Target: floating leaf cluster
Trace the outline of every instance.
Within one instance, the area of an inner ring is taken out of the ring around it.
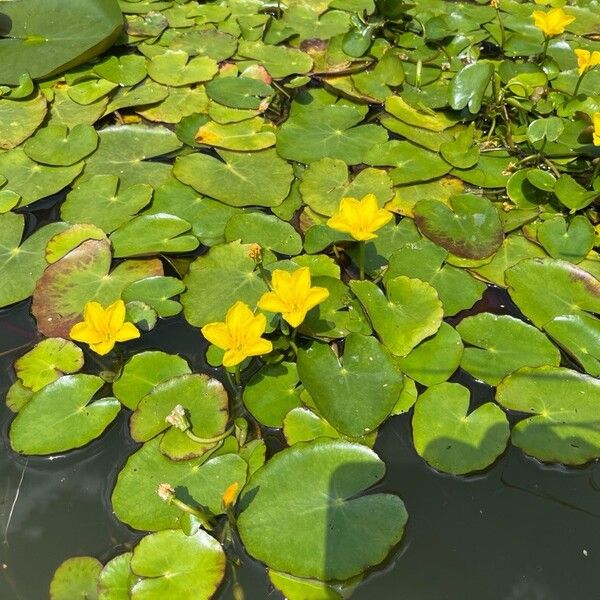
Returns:
[[[53,456],[97,440],[122,411],[128,416],[130,437],[140,444],[121,469],[110,498],[117,519],[146,534],[135,547],[104,564],[91,557],[70,558],[57,569],[49,591],[53,599],[210,599],[230,568],[235,593],[242,593],[235,576],[236,540],[267,568],[272,585],[292,600],[343,598],[401,542],[408,515],[399,496],[368,489],[382,480],[386,468],[374,449],[379,428],[396,415],[409,413],[415,450],[433,469],[456,476],[486,470],[512,445],[538,460],[576,466],[600,458],[600,276],[598,200],[600,196],[600,11],[597,0],[558,1],[330,0],[83,0],[72,6],[56,0],[1,2],[0,97],[0,308],[28,299],[42,339],[16,360],[6,404],[15,414],[8,435],[14,452]],[[184,357],[160,349],[138,352],[129,340],[180,314],[196,332],[213,374],[194,372]],[[456,379],[458,371],[492,387],[483,403]],[[515,307],[486,310],[486,296],[493,287],[505,289]],[[37,206],[55,206],[55,219],[32,230]],[[109,356],[113,372],[99,371],[90,351]],[[265,441],[267,431],[288,447],[274,454]]]

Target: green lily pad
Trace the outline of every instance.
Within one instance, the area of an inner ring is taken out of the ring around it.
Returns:
[[[600,376],[600,321],[588,315],[563,315],[555,317],[543,327],[550,337],[571,355],[583,368],[589,375]]]
[[[425,281],[434,287],[437,292],[446,316],[452,316],[463,310],[470,308],[481,298],[486,288],[485,284],[473,277],[466,271],[444,263],[448,256],[448,252],[427,239],[423,238],[417,241],[405,243],[389,257],[389,263],[384,278],[384,282],[401,275]]]
[[[290,117],[279,129],[277,135],[277,152],[284,158],[304,163],[310,163],[323,158],[339,159],[350,165],[362,163],[370,149],[387,142],[387,132],[381,127],[373,124],[363,125],[358,124],[364,119],[364,112],[356,105],[333,104],[314,108],[306,107],[295,110],[293,105]]]
[[[152,198],[152,186],[142,183],[127,187],[119,185],[119,178],[115,175],[96,175],[81,183],[68,193],[65,201],[61,206],[61,217],[66,221],[72,223],[92,223],[107,233],[114,231],[132,219],[136,213],[146,206]]]
[[[537,236],[539,241],[551,257],[568,261],[574,263],[580,263],[592,249],[595,243],[595,232],[593,226],[585,216],[579,215],[571,219],[569,224],[563,216],[558,216],[540,223],[537,229]]]
[[[159,351],[147,351],[135,355],[126,363],[119,377],[113,384],[113,393],[122,404],[131,410],[135,410],[140,400],[153,390],[155,386],[172,378],[191,373],[189,366],[186,360],[179,356]]]
[[[556,182],[554,189],[556,195],[560,202],[572,211],[572,212],[586,207],[599,197],[600,193],[598,190],[588,191],[568,174],[562,174]]]
[[[561,359],[559,351],[541,331],[509,315],[495,315],[488,312],[464,318],[458,325],[457,329],[464,342],[470,345],[464,350],[461,367],[474,377],[491,385],[497,385],[507,375],[524,366],[535,367],[547,365],[558,366]]]
[[[37,321],[39,330],[46,336],[67,337],[72,326],[82,320],[82,312],[87,301],[95,300],[106,306],[120,298],[125,287],[134,281],[163,274],[162,265],[158,259],[123,261],[109,274],[112,257],[108,240],[88,240],[48,267],[36,285],[33,297],[32,311]]]
[[[316,578],[320,580],[347,579],[384,560],[391,549],[402,537],[407,516],[403,503],[398,497],[390,494],[374,494],[357,497],[359,493],[383,477],[385,466],[375,453],[364,446],[337,440],[318,440],[310,443],[300,443],[278,453],[252,476],[239,501],[238,531],[248,552],[271,568],[298,576]],[[291,478],[296,484],[292,486],[287,485]]]
[[[127,87],[118,89],[112,96],[104,114],[108,114],[125,108],[152,105],[160,102],[166,99],[169,95],[169,89],[165,86],[160,85],[149,79],[147,79],[135,87]]]
[[[320,417],[309,409],[304,407],[295,407],[287,413],[283,422],[283,431],[287,444],[291,446],[297,443],[312,441],[321,438],[341,439],[342,435],[331,425],[324,419]]]
[[[9,436],[12,448],[18,453],[47,455],[66,451],[83,446],[103,433],[119,412],[120,404],[117,399],[109,397],[90,402],[95,393],[105,384],[101,378],[91,375],[78,374],[64,376],[40,389],[19,412],[11,425]]]
[[[172,173],[182,182],[191,186],[199,192],[235,207],[254,205],[263,206],[278,206],[288,194],[292,178],[292,168],[288,163],[280,158],[274,150],[269,149],[256,152],[241,153],[222,150],[217,153],[220,159],[204,154],[191,154],[177,159]]]
[[[46,115],[47,110],[46,105],[46,100],[42,94],[38,94],[34,98],[27,100],[13,100],[4,98],[0,99],[0,148],[9,149],[21,144],[24,140],[28,139],[42,123]]]
[[[483,470],[491,464],[504,452],[510,433],[508,421],[502,410],[492,402],[484,403],[469,413],[469,391],[459,384],[445,382],[427,389],[418,399],[415,405],[412,423],[413,438],[417,452],[432,466],[438,470],[456,475]]]
[[[272,128],[268,126],[262,118],[257,117],[252,119],[245,120],[238,123],[221,124],[211,121],[201,126],[195,134],[196,143],[237,151],[255,151],[275,146],[276,138]]]
[[[181,296],[185,317],[188,322],[197,327],[202,327],[208,323],[223,321],[227,311],[238,299],[252,307],[256,306],[259,299],[268,288],[255,269],[255,262],[249,255],[250,246],[236,241],[212,247],[208,253],[196,259],[191,265],[188,273],[184,280],[187,289]]]
[[[385,346],[396,356],[405,356],[422,341],[437,332],[441,324],[443,315],[442,306],[434,287],[423,281],[402,276],[386,281],[387,297],[380,288],[371,282],[365,281],[354,281],[349,285],[366,310],[375,330]]]
[[[492,63],[482,61],[478,61],[464,66],[455,76],[452,80],[449,87],[449,102],[452,108],[459,110],[468,107],[469,111],[474,114],[479,113],[483,100],[484,96],[494,73],[494,67]]]
[[[579,465],[600,457],[600,383],[597,379],[566,368],[548,366],[536,368],[524,368],[510,375],[499,384],[495,398],[504,408],[533,415],[518,422],[512,430],[511,442],[528,454],[546,462],[559,462],[571,465]]]
[[[206,56],[197,56],[190,58],[188,54],[182,50],[168,50],[163,53],[153,57],[149,62],[147,66],[148,74],[153,80],[161,84],[171,86],[186,86],[192,84],[211,80],[218,70],[218,66],[215,60]]]
[[[440,328],[434,336],[423,341],[404,357],[397,357],[396,363],[402,371],[414,380],[423,385],[430,386],[444,382],[455,372],[461,362],[463,354],[463,345],[460,337],[454,328],[442,321]]]
[[[203,507],[216,515],[223,513],[222,504],[223,493],[232,483],[237,482],[242,488],[246,480],[247,463],[236,454],[225,454],[206,461],[204,457],[174,462],[162,454],[159,448],[160,438],[157,437],[143,445],[140,449],[130,456],[124,467],[120,472],[112,496],[112,506],[117,518],[135,529],[153,531],[178,527],[181,510],[165,502],[159,498],[156,491],[159,484],[168,483],[173,487],[180,498],[193,506]]]
[[[67,228],[66,224],[58,222],[44,226],[30,236],[21,244],[21,240],[25,226],[25,219],[23,215],[11,212],[0,214],[0,270],[3,276],[3,282],[0,288],[0,307],[4,307],[29,297],[33,293],[36,283],[43,273],[47,265],[45,254],[46,245],[53,236]]]
[[[67,93],[72,100],[82,105],[91,104],[106,96],[117,87],[117,84],[103,79],[89,79],[72,84],[69,88]]]
[[[450,199],[450,207],[438,200],[421,200],[414,207],[415,220],[421,232],[434,242],[447,250],[456,256],[471,259],[481,259],[492,255],[501,245],[503,238],[502,226],[497,211],[488,199],[472,195],[460,195]]]
[[[122,297],[125,302],[143,302],[151,307],[161,318],[177,315],[182,309],[181,304],[175,300],[171,299],[174,296],[179,294],[185,290],[185,287],[179,278],[169,277],[155,276],[136,281],[128,285],[123,291]]]
[[[159,383],[138,403],[130,419],[131,434],[134,440],[142,442],[149,440],[170,427],[165,419],[177,405],[182,405],[186,411],[193,434],[205,438],[215,436],[224,433],[228,418],[228,397],[221,383],[205,375],[195,374],[184,374]]]
[[[191,226],[188,222],[173,215],[161,213],[138,216],[127,222],[111,233],[110,238],[116,258],[134,256],[141,256],[157,254],[189,252],[195,250],[199,244],[197,238],[189,232]]]
[[[180,600],[208,600],[213,597],[225,574],[226,560],[225,553],[217,540],[201,529],[189,537],[182,530],[168,530],[148,535],[141,540],[134,550],[131,560],[131,568],[134,574],[143,578],[131,588],[131,600],[158,600],[166,598],[176,598]]]
[[[124,125],[106,127],[99,132],[99,143],[97,151],[87,159],[86,166],[80,181],[84,181],[98,174],[117,175],[120,179],[121,185],[127,187],[131,185],[142,183],[157,187],[164,183],[169,177],[171,170],[171,165],[147,161],[150,159],[173,152],[181,147],[181,143],[173,132],[164,127],[155,126],[151,127],[142,125]]]
[[[95,558],[86,556],[70,558],[64,561],[57,569],[52,579],[50,586],[50,600],[98,600],[97,586],[98,578],[102,568],[102,564]]]
[[[299,350],[297,367],[301,382],[311,396],[320,413],[340,432],[353,437],[361,436],[379,426],[391,412],[402,390],[402,376],[395,367],[390,356],[377,340],[371,337],[352,333],[345,339],[343,356],[338,357],[327,344],[315,342],[306,350]]]
[[[100,240],[107,240],[106,236],[103,231],[94,225],[86,224],[75,224],[60,232],[53,236],[46,246],[46,251],[45,256],[48,263],[52,264],[60,259],[83,242],[91,239]]]
[[[251,378],[244,388],[243,397],[244,405],[259,422],[269,427],[282,427],[284,418],[289,411],[301,405],[300,397],[299,380],[296,364],[292,362],[283,362],[265,366]]]
[[[69,130],[65,125],[50,123],[40,130],[24,144],[24,152],[33,160],[39,163],[55,166],[69,166],[78,162],[93,152],[98,144],[98,136],[95,130],[91,125],[83,124],[77,125]]]
[[[538,328],[542,328],[550,321],[558,316],[571,314],[576,315],[583,315],[587,313],[600,313],[600,282],[586,271],[568,262],[545,258],[534,258],[521,261],[506,271],[506,278],[509,294],[518,307]]]
[[[233,36],[225,32],[209,29],[188,28],[177,30],[177,36],[170,40],[169,47],[175,50],[184,50],[190,55],[205,55],[219,62],[231,57],[236,51],[238,44],[238,40]],[[161,39],[161,41],[166,39],[169,32],[174,32],[170,29]]]
[[[290,224],[275,217],[261,212],[235,213],[229,220],[225,228],[225,239],[229,242],[240,239],[242,243],[257,243],[264,249],[291,256],[299,254],[302,250],[302,238]]]
[[[344,596],[337,590],[338,586],[334,584],[313,579],[299,578],[285,573],[269,570],[269,578],[272,584],[289,600],[343,600]]]
[[[88,105],[81,105],[71,99],[68,93],[68,85],[58,85],[53,88],[53,94],[54,98],[49,111],[49,122],[65,124],[68,127],[73,127],[83,123],[91,125],[95,123],[104,113],[108,102],[108,98],[104,97]]]
[[[15,363],[14,368],[23,385],[35,392],[56,380],[64,374],[77,372],[81,369],[84,363],[83,353],[77,345],[67,340],[59,338],[48,338],[38,343],[34,348],[18,359]]]
[[[249,42],[242,39],[239,44],[238,51],[239,55],[245,57],[258,60],[273,78],[278,79],[286,77],[293,74],[304,74],[309,72],[313,66],[313,61],[310,55],[298,49],[289,47],[268,45],[258,42]]]
[[[198,113],[202,113],[206,112],[208,101],[204,88],[202,86],[192,87],[173,87],[169,88],[167,97],[162,100],[158,103],[148,107],[138,107],[136,110],[142,117],[150,121],[177,124],[185,118]]]
[[[310,164],[303,174],[300,189],[303,201],[320,215],[331,216],[338,211],[341,199],[345,197],[350,197],[360,199],[371,192],[377,197],[378,203],[381,207],[393,197],[393,183],[384,170],[366,168],[356,175],[353,180],[349,182],[348,168],[345,162],[338,159],[324,158]]]
[[[84,165],[83,161],[71,166],[64,167],[48,166],[36,163],[29,158],[21,146],[0,154],[0,173],[7,179],[6,188],[22,197],[18,207],[23,207],[60,191],[71,183],[81,172]]]
[[[109,56],[94,66],[94,72],[104,79],[122,86],[133,86],[141,82],[145,77],[147,72],[145,59],[141,56],[132,54],[121,56]]]
[[[268,103],[268,99],[274,94],[273,88],[266,83],[260,80],[248,77],[220,77],[214,79],[206,85],[206,91],[209,98],[225,106],[241,109],[259,109],[263,103]]]
[[[98,600],[130,600],[130,591],[137,579],[131,571],[130,566],[132,555],[130,551],[117,556],[106,563],[99,575],[97,584],[98,586]]]
[[[10,31],[3,31],[4,36],[0,42],[0,48],[3,58],[0,70],[0,82],[11,85],[18,85],[22,73],[28,73],[34,79],[43,78],[87,61],[109,48],[122,31],[123,17],[115,0],[83,0],[72,6],[67,5],[59,0],[48,0],[42,8],[35,0],[23,0],[3,7],[3,12],[10,26]]]

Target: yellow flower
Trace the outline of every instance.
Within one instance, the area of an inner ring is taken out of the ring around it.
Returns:
[[[578,63],[578,72],[580,76],[586,71],[600,64],[600,51],[595,51],[591,52],[587,50],[581,49],[575,49],[574,51],[577,57]]]
[[[248,357],[266,354],[272,351],[272,343],[261,337],[266,327],[266,318],[264,314],[255,315],[244,302],[238,301],[228,310],[224,322],[216,322],[205,325],[201,330],[204,336],[209,342],[226,351],[223,357],[223,366],[228,367],[236,366]]]
[[[76,324],[71,329],[69,335],[73,340],[89,344],[91,350],[100,355],[104,355],[112,350],[116,342],[123,342],[140,337],[140,333],[133,323],[125,322],[126,309],[123,300],[119,299],[105,309],[96,301],[86,302],[83,313],[84,321]]]
[[[576,18],[573,16],[567,15],[562,8],[553,8],[547,12],[539,11],[534,11],[532,14],[534,20],[535,26],[539,28],[546,36],[551,37],[564,33],[566,26],[573,22]]]
[[[374,194],[367,194],[360,201],[353,198],[342,198],[338,212],[327,221],[328,226],[340,232],[348,233],[359,242],[376,238],[377,236],[374,232],[381,228],[393,218],[392,213],[384,209],[380,209]]]
[[[593,144],[596,146],[600,146],[600,112],[596,112],[593,116]]]
[[[223,494],[222,499],[223,505],[225,509],[232,505],[235,501],[240,487],[238,482],[234,482],[227,488]]]
[[[262,296],[258,303],[259,308],[271,312],[281,313],[284,319],[293,327],[297,327],[303,322],[308,311],[322,302],[329,296],[329,291],[321,287],[311,287],[311,279],[309,267],[302,267],[292,273],[278,269],[274,270],[271,283],[273,291],[267,292]]]

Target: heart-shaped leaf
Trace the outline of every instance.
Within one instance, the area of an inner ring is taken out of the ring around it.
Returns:
[[[568,261],[574,263],[579,263],[586,257],[595,244],[595,230],[585,215],[577,215],[568,223],[563,216],[554,217],[539,224],[537,228],[537,236],[539,241],[551,257]]]
[[[31,136],[44,120],[47,111],[45,98],[42,94],[38,94],[34,98],[27,100],[13,100],[4,98],[0,99],[0,148],[7,149],[15,147]],[[3,38],[0,42],[1,45],[4,40]]]
[[[98,600],[97,590],[98,578],[103,565],[96,558],[84,556],[70,558],[64,561],[57,569],[52,579],[50,586],[50,600]]]
[[[69,130],[65,125],[50,123],[40,130],[24,144],[24,150],[31,159],[39,163],[55,166],[69,166],[78,162],[93,152],[98,144],[98,135],[93,127],[84,123],[75,126]]]

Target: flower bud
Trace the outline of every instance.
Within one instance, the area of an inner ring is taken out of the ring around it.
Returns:
[[[182,406],[178,404],[173,409],[165,419],[166,422],[176,428],[182,431],[186,431],[189,427],[189,423],[186,415],[185,410]]]
[[[166,483],[160,483],[157,489],[157,493],[161,500],[166,502],[170,502],[175,496],[175,490],[170,484]]]

